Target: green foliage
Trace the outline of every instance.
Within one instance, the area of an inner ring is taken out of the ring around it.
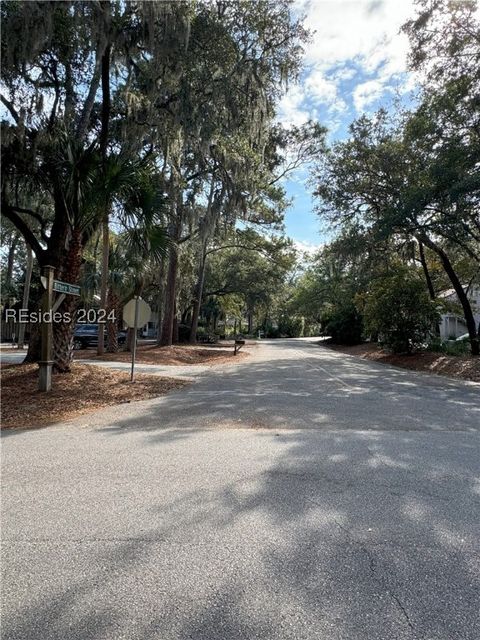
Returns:
[[[305,322],[303,316],[295,316],[283,315],[279,318],[278,327],[278,332],[281,337],[293,338],[304,337]]]
[[[136,288],[143,288],[159,304],[163,295],[171,333],[175,313],[187,322],[193,296],[197,305],[206,299],[206,310],[216,323],[223,312],[217,297],[236,293],[241,299],[242,308],[232,310],[235,317],[248,313],[250,329],[257,310],[267,313],[278,302],[275,290],[281,288],[293,258],[286,241],[256,235],[253,247],[247,230],[242,226],[243,251],[261,258],[239,263],[239,284],[235,283],[235,263],[226,265],[228,279],[214,276],[216,253],[239,226],[262,225],[281,233],[286,200],[281,178],[322,150],[325,129],[315,122],[286,130],[274,123],[275,105],[289,81],[299,74],[303,42],[309,37],[287,0],[248,2],[178,2],[174,0],[154,0],[150,2],[30,2],[2,3],[2,100],[5,116],[2,120],[2,210],[18,231],[27,240],[40,264],[52,264],[60,277],[88,282],[89,297],[98,289],[98,253],[91,245],[98,242],[99,225],[121,237],[125,264],[117,267],[113,255],[110,269],[125,273],[138,265]],[[217,293],[201,292],[207,255],[212,267],[207,274],[207,283],[216,278]],[[232,253],[238,264],[239,244],[235,238]],[[107,286],[112,290],[116,285],[112,272]],[[108,283],[103,277],[103,294]],[[105,240],[105,264],[108,244]]]
[[[362,316],[356,308],[353,303],[333,307],[325,311],[322,316],[322,333],[331,337],[333,342],[339,344],[351,345],[358,344],[362,341],[363,325],[363,320]]]
[[[375,251],[389,249],[400,242],[407,246],[415,243],[426,248],[435,255],[455,291],[461,304],[470,336],[472,354],[479,354],[479,342],[472,310],[461,284],[478,279],[480,264],[480,226],[478,214],[480,201],[480,182],[478,170],[480,159],[480,112],[478,108],[480,47],[480,27],[474,1],[419,0],[418,15],[403,27],[412,41],[411,64],[419,73],[422,84],[417,103],[410,110],[402,109],[389,114],[382,109],[373,117],[363,116],[351,124],[349,139],[333,144],[317,163],[316,178],[319,213],[342,231],[354,227],[362,230],[372,238]],[[467,260],[469,275],[461,264]]]
[[[295,265],[295,254],[291,242],[279,237],[268,237],[250,229],[230,234],[225,240],[225,244],[211,249],[207,263],[205,285],[205,296],[215,296],[220,299],[227,298],[221,308],[231,318],[238,318],[246,311],[258,318],[272,313],[276,310],[279,298],[284,290],[287,275]]]
[[[469,343],[468,339],[449,341],[451,340],[441,340],[438,338],[430,340],[427,344],[427,350],[452,356],[460,356],[467,355],[469,350]]]
[[[398,269],[395,273],[390,273],[375,281],[365,298],[363,309],[366,331],[378,335],[382,343],[397,353],[409,353],[423,344],[437,322],[439,318],[435,302],[430,299],[422,281],[405,269]]]

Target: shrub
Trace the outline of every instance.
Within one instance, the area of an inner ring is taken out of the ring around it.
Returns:
[[[408,353],[420,346],[431,333],[439,318],[435,302],[430,299],[423,283],[416,275],[409,272],[405,269],[400,269],[394,274],[390,274],[376,280],[365,298],[364,312],[365,326],[367,331],[378,334],[382,343],[397,353]]]
[[[304,332],[304,336],[307,337],[311,337],[320,336],[321,334],[321,326],[319,323],[315,322],[306,322],[305,325]]]
[[[273,325],[269,324],[267,324],[264,331],[265,337],[271,339],[275,339],[280,337],[280,333],[278,327],[274,327]]]
[[[427,350],[453,356],[459,356],[468,354],[470,350],[470,343],[468,338],[460,341],[443,341],[437,337],[427,344]]]
[[[322,321],[323,333],[331,337],[333,342],[340,344],[351,345],[360,343],[362,341],[363,327],[363,319],[361,314],[352,303],[333,308],[327,312],[322,317]]]
[[[278,328],[279,335],[290,338],[302,337],[304,330],[304,318],[300,316],[294,316],[294,317],[284,315],[279,319]]]

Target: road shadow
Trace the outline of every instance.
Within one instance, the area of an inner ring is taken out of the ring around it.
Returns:
[[[172,437],[179,437],[178,429],[221,428],[400,430],[480,430],[480,385],[463,383],[342,357],[325,349],[321,349],[321,360],[314,351],[321,348],[312,345],[312,356],[304,358],[289,357],[258,362],[247,362],[241,366],[208,373],[192,386],[154,401],[130,407],[125,414],[124,418],[103,426],[108,419],[99,418],[98,425],[113,434],[132,429],[149,432],[151,438],[158,437],[163,440],[167,436],[162,430],[172,429]],[[141,407],[141,420],[137,417]]]
[[[118,496],[116,529],[127,531],[102,540],[99,532],[109,504],[109,485],[100,486],[90,540],[31,542],[33,557],[42,557],[43,575],[15,574],[15,561],[7,556],[10,583],[20,580],[29,597],[3,620],[3,640],[104,640],[121,637],[145,640],[213,640],[276,639],[368,640],[374,639],[475,640],[480,636],[479,498],[480,486],[477,388],[428,377],[418,386],[415,374],[343,362],[334,357],[302,365],[292,358],[270,363],[253,362],[198,382],[194,387],[145,404],[140,417],[124,415],[84,433],[92,448],[100,439],[134,434],[128,477],[140,497],[127,507],[138,511],[135,528],[129,528]],[[150,492],[136,482],[136,467],[148,458],[165,482],[173,477],[175,488],[169,493],[152,484]],[[128,486],[123,467],[108,478],[120,488]],[[50,568],[52,555],[57,556],[62,575]],[[219,436],[236,449],[226,456]],[[278,371],[282,372],[286,386],[279,388]],[[198,448],[202,454],[193,462],[190,457]],[[243,429],[253,430],[247,442]],[[223,472],[227,458],[230,472]]]
[[[478,603],[480,576],[478,569],[478,506],[480,483],[475,452],[476,433],[440,434],[361,432],[315,433],[301,430],[281,433],[257,432],[251,436],[280,448],[274,460],[248,475],[215,487],[205,483],[157,504],[153,495],[149,509],[153,526],[141,527],[126,539],[111,540],[113,544],[76,550],[79,569],[67,586],[45,587],[45,596],[19,609],[14,621],[4,618],[3,639],[97,640],[116,637],[177,639],[310,638],[423,638],[443,640],[478,637],[480,626]],[[159,455],[168,455],[175,443],[158,440],[151,444]]]

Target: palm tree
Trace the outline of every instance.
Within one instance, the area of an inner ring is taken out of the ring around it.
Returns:
[[[115,320],[120,316],[120,303],[124,303],[134,295],[141,295],[144,288],[149,281],[148,275],[152,272],[151,266],[156,266],[167,256],[172,243],[164,227],[154,225],[150,225],[146,223],[129,228],[119,236],[117,245],[112,254],[113,261],[110,265],[110,280],[108,300],[108,312],[115,310]],[[108,352],[117,351],[116,334],[119,323],[107,321]],[[127,348],[129,344],[127,340]]]
[[[142,181],[142,173],[145,169],[140,161],[134,161],[126,155],[120,154],[112,154],[102,160],[102,171],[103,177],[101,198],[103,202],[104,213],[102,219],[102,261],[100,295],[100,307],[106,309],[108,305],[109,287],[109,267],[110,235],[109,222],[112,208],[115,204],[121,210],[123,200],[129,201]],[[104,334],[100,331],[97,351],[99,355],[104,354]]]

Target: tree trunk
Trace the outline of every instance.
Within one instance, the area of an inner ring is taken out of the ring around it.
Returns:
[[[165,292],[165,288],[164,283],[165,273],[166,259],[162,258],[159,271],[158,291],[157,302],[158,306],[157,325],[157,344],[160,345],[161,343],[162,321],[163,319],[163,312]]]
[[[23,309],[28,309],[30,290],[31,278],[33,267],[33,253],[31,247],[26,243],[27,257],[27,261],[25,275],[25,279],[23,295],[23,300],[22,305]],[[18,345],[17,345],[19,349],[23,349],[24,345],[25,331],[25,323],[20,323],[19,328]]]
[[[66,322],[53,323],[53,350],[54,370],[58,372],[65,373],[70,371],[73,358],[73,336],[75,325],[74,321],[70,322]],[[77,305],[77,301],[72,296],[68,296],[58,310],[63,314],[75,314]]]
[[[110,289],[108,292],[107,309],[107,316],[109,316],[111,312],[114,312],[115,320],[107,320],[107,353],[114,353],[118,352],[118,337],[119,315],[120,300],[117,294]]]
[[[102,98],[100,142],[100,149],[102,157],[104,175],[106,178],[106,170],[109,122],[110,114],[110,44],[108,44],[103,54],[101,64],[101,76]],[[109,205],[108,198],[105,202],[105,207],[102,231],[103,236],[102,251],[102,267],[101,282],[100,309],[106,310],[108,281],[109,259]],[[99,327],[97,353],[101,355],[105,352],[104,343],[104,334],[103,327]]]
[[[455,291],[458,298],[462,306],[471,344],[471,354],[476,356],[480,355],[480,340],[477,331],[474,315],[467,295],[446,253],[432,241],[427,237],[422,236],[421,239],[424,244],[438,255]]]
[[[427,286],[431,300],[435,300],[436,296],[435,291],[431,277],[429,271],[425,256],[424,247],[423,243],[419,241],[419,256]],[[437,336],[440,336],[440,327],[439,322],[436,322],[435,327],[435,332]]]
[[[252,333],[253,323],[253,315],[251,311],[248,311],[247,318],[248,324],[248,328],[247,333],[250,334]]]
[[[424,246],[422,242],[419,242],[419,255],[426,282],[430,297],[433,301],[436,297],[435,292],[431,278],[426,261],[425,256],[424,250]]]
[[[200,312],[202,301],[205,276],[206,262],[206,256],[203,254],[200,264],[196,287],[195,298],[193,306],[193,309],[191,325],[189,341],[191,344],[195,344],[197,340],[196,339]]]
[[[202,240],[200,258],[200,263],[195,291],[195,295],[189,340],[190,344],[195,344],[200,310],[202,301],[207,254],[208,238],[215,226],[214,220],[219,217],[220,207],[213,207],[216,180],[215,173],[213,173],[210,184],[210,188],[204,222],[204,226],[200,228]]]
[[[107,353],[115,353],[119,351],[118,342],[118,328],[115,322],[111,321],[107,321]]]
[[[41,358],[41,338],[40,323],[32,323],[30,326],[30,333],[27,353],[22,363],[29,363],[38,362]],[[39,303],[39,300],[36,301]]]
[[[59,372],[69,372],[73,358],[73,335],[75,327],[75,321],[78,299],[76,296],[67,295],[65,299],[57,311],[62,315],[62,321],[53,323],[53,349],[54,369]],[[64,268],[61,275],[62,279],[69,283],[77,283],[80,273],[83,249],[81,235],[81,231],[73,230],[69,248],[64,263]]]
[[[178,318],[176,314],[175,313],[173,323],[172,342],[175,344],[179,342],[179,327]]]
[[[161,346],[171,346],[173,339],[173,332],[175,312],[176,290],[176,286],[178,267],[178,253],[176,247],[170,247],[169,263],[166,287],[165,298],[164,313],[160,343]]]
[[[15,258],[15,254],[19,239],[19,235],[15,234],[12,239],[12,241],[8,251],[7,263],[7,267],[5,277],[5,290],[11,283],[13,272],[14,262]]]
[[[100,303],[100,309],[106,309],[107,304],[109,269],[109,222],[108,209],[106,209],[102,227],[102,236],[103,240],[102,245],[102,263],[101,280]],[[97,352],[99,356],[105,353],[104,335],[104,331],[99,331]]]
[[[126,351],[131,352],[133,348],[134,333],[134,329],[132,327],[128,327],[127,331],[126,342]]]

